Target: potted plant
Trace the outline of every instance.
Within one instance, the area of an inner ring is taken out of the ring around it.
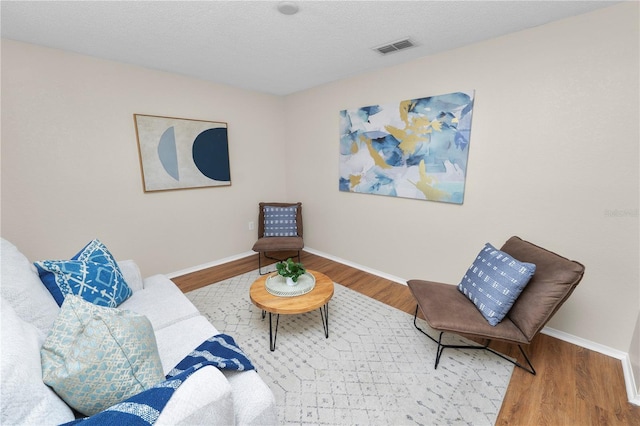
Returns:
[[[286,278],[287,285],[292,286],[296,285],[299,277],[303,275],[307,271],[301,263],[293,262],[291,258],[289,258],[285,261],[277,262],[276,267],[278,274]]]

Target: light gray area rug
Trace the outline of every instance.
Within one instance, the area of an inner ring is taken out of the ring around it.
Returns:
[[[263,321],[260,309],[253,305],[249,298],[249,288],[258,276],[258,270],[187,293],[189,298],[220,332],[230,334],[253,362],[259,373],[275,394],[281,424],[346,425],[424,425],[457,424],[494,425],[513,370],[513,365],[485,351],[446,349],[437,370],[433,368],[437,346],[413,327],[413,316],[337,284],[334,295],[329,304],[329,339],[325,338],[319,310],[299,315],[281,315],[275,352],[269,350],[269,315]],[[456,336],[449,336],[448,342],[467,342]],[[419,320],[422,328],[429,331],[427,324]]]

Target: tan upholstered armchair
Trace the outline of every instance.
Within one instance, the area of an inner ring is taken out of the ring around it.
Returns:
[[[535,370],[522,346],[530,343],[534,337],[544,326],[567,299],[581,280],[585,269],[583,265],[514,236],[505,243],[500,250],[520,261],[536,265],[535,273],[504,318],[495,326],[491,326],[475,305],[456,286],[428,281],[418,280],[408,280],[408,285],[417,302],[413,325],[438,345],[435,364],[436,369],[444,348],[486,349],[535,375]],[[492,339],[517,344],[527,363],[527,367],[510,359],[488,347]],[[448,332],[485,340],[487,344],[466,346],[458,345],[446,345],[442,343],[442,334]],[[416,320],[419,308],[429,326],[440,333],[437,340],[418,327]]]
[[[300,203],[260,202],[259,207],[258,230],[258,239],[251,250],[258,252],[259,272],[262,276],[262,257],[273,260],[279,261],[286,260],[282,258],[276,258],[267,254],[270,252],[297,252],[297,258],[300,263],[300,252],[304,247],[303,235],[302,204]]]

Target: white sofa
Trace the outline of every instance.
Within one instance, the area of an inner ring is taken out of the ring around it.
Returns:
[[[1,259],[0,309],[1,319],[1,383],[0,394],[1,402],[0,425],[20,424],[59,424],[74,420],[74,413],[41,379],[40,349],[60,309],[40,279],[33,264],[11,243],[2,238],[0,255]],[[229,371],[207,366],[197,371],[179,387],[157,420],[158,425],[169,424],[265,425],[278,423],[273,393],[255,371]],[[132,261],[118,261],[127,283],[133,291],[133,295],[118,307],[145,315],[150,321],[154,329],[160,357],[165,374],[203,341],[219,332],[166,276],[156,275],[142,280],[138,266]]]

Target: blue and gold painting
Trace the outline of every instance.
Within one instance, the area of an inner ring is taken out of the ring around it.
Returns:
[[[464,197],[474,95],[474,90],[402,101],[398,103],[370,106],[340,111],[340,136],[339,187],[340,191],[381,195],[462,204]]]
[[[216,186],[227,186],[231,184],[227,127],[227,123],[134,114],[142,171],[144,192]]]

